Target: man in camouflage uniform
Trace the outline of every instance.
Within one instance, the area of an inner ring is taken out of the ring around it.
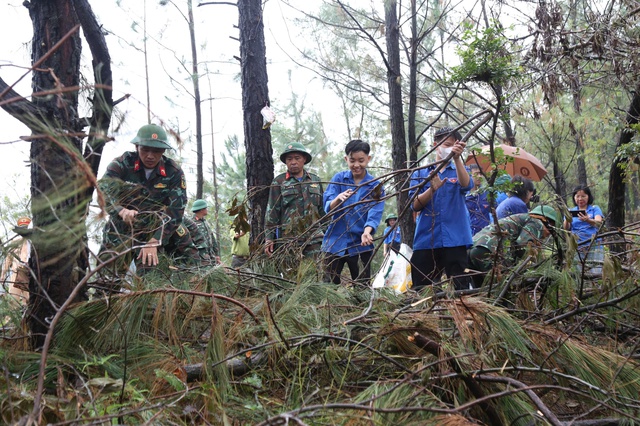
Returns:
[[[195,215],[191,218],[184,216],[183,222],[191,235],[192,239],[204,262],[211,264],[220,264],[219,246],[214,234],[207,223],[205,218],[208,214],[208,206],[205,200],[199,199],[194,202],[191,210]]]
[[[528,213],[515,214],[499,220],[499,226],[502,236],[498,234],[496,224],[488,225],[473,237],[473,245],[469,251],[469,262],[472,269],[485,273],[491,270],[496,251],[502,238],[502,242],[500,258],[505,266],[512,266],[525,255],[528,245],[539,246],[560,224],[559,217],[553,207],[541,204]],[[484,278],[484,273],[473,277],[477,288],[480,286]]]
[[[167,141],[167,134],[161,127],[151,124],[141,127],[132,142],[136,147],[135,152],[126,152],[111,162],[99,184],[100,189],[105,193],[110,220],[104,228],[101,258],[105,260],[106,251],[110,250],[118,253],[134,248],[137,253],[136,264],[140,269],[158,266],[158,250],[161,249],[187,263],[198,263],[200,258],[187,230],[181,222],[187,200],[185,176],[179,165],[164,155],[165,150],[172,148]],[[116,267],[118,272],[126,268],[132,260],[133,251],[121,256]]]
[[[312,160],[312,156],[300,142],[289,143],[280,156],[280,160],[287,165],[287,172],[278,175],[271,184],[268,204],[266,212],[266,230],[265,253],[271,257],[276,250],[284,250],[295,257],[300,250],[305,257],[319,255],[323,236],[320,220],[325,214],[322,200],[323,194],[323,187],[318,176],[305,170],[304,166]]]

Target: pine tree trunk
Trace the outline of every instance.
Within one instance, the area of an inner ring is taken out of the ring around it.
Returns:
[[[625,199],[626,185],[624,179],[623,170],[620,169],[619,165],[626,162],[627,158],[615,158],[611,167],[609,179],[609,193],[608,214],[606,223],[609,228],[616,229],[622,228],[625,224]],[[627,125],[637,124],[640,120],[640,86],[632,94],[632,98],[627,112],[626,119]],[[630,128],[626,128],[621,131],[616,148],[620,147],[631,142],[634,133]],[[622,246],[618,245],[611,248],[614,252],[619,253],[626,249]]]
[[[397,15],[397,0],[390,0],[386,5],[385,19],[386,23],[386,38],[388,61],[387,75],[389,91],[389,105],[391,125],[392,149],[392,156],[393,168],[396,173],[394,177],[395,189],[397,196],[397,203],[403,242],[412,246],[414,226],[412,212],[409,208],[408,192],[406,191],[409,185],[408,172],[398,172],[407,168],[407,153],[403,107],[402,90],[400,67],[399,34],[399,29]]]
[[[274,176],[273,152],[271,142],[271,134],[269,129],[263,129],[263,120],[260,109],[269,104],[267,71],[266,64],[266,52],[262,8],[262,0],[238,0],[239,18],[241,67],[242,95],[244,134],[244,143],[246,151],[246,166],[249,212],[249,220],[251,227],[251,244],[259,243],[263,240],[264,222],[270,184]]]
[[[79,33],[76,29],[33,73],[33,92],[51,91],[60,88],[71,89],[67,92],[43,96],[34,96],[33,101],[39,112],[39,116],[33,118],[30,156],[31,166],[31,189],[34,232],[32,239],[32,251],[29,263],[33,274],[30,279],[29,322],[33,345],[39,348],[48,329],[48,319],[54,315],[58,306],[64,302],[77,283],[82,272],[75,267],[80,264],[86,264],[83,250],[86,233],[84,222],[88,200],[87,189],[90,185],[86,175],[82,176],[81,159],[82,140],[76,136],[82,131],[83,125],[78,117],[78,93],[81,46]],[[27,4],[33,25],[32,60],[37,62],[57,43],[79,23],[71,0],[34,0]]]

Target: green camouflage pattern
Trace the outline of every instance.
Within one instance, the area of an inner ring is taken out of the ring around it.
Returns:
[[[172,258],[176,263],[193,266],[209,265],[209,260],[200,255],[199,251],[192,240],[191,235],[185,224],[181,223],[170,237],[168,243],[163,248]]]
[[[188,229],[194,244],[203,259],[212,260],[219,256],[219,246],[214,234],[206,221],[206,220],[195,217],[189,217],[185,216],[183,219],[183,223]]]
[[[505,266],[512,266],[524,254],[524,250],[530,242],[537,243],[543,239],[544,231],[544,225],[541,220],[532,217],[527,213],[513,215],[499,220],[499,224],[502,237],[502,257]],[[493,255],[497,250],[500,239],[495,223],[483,228],[483,229],[474,236],[471,253],[475,252],[474,248],[482,247],[486,249]],[[481,262],[485,263],[483,270],[487,270],[486,259],[475,259],[471,258],[472,263],[479,267]]]
[[[198,252],[190,238],[189,232],[184,227],[180,228],[187,200],[186,183],[183,171],[174,161],[164,156],[147,180],[144,168],[136,152],[127,152],[112,161],[108,166],[105,174],[98,184],[99,189],[104,193],[110,219],[103,231],[103,246],[107,249],[120,249],[145,244],[152,238],[158,239],[166,250],[172,249],[183,250],[179,255],[188,258],[199,259]],[[133,209],[139,212],[133,228],[122,220],[118,214],[122,208]]]
[[[291,243],[298,247],[321,244],[324,234],[320,220],[325,214],[323,206],[323,186],[318,176],[305,171],[301,181],[285,173],[278,175],[271,184],[266,214],[266,239],[277,241],[279,246],[286,245],[290,247]]]

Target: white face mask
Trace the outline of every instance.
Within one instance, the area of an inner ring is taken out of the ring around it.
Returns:
[[[439,154],[441,159],[444,159],[449,156],[449,155],[452,151],[452,147],[445,147],[441,146],[438,148],[438,152]]]

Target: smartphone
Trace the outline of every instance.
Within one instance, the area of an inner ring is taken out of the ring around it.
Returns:
[[[578,217],[580,213],[581,214],[586,214],[586,210],[574,210],[570,211],[572,217]]]

